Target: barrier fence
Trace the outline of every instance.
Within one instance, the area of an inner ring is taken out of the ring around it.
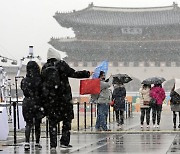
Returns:
[[[95,123],[97,115],[97,106],[98,105],[87,102],[82,103],[76,102],[78,103],[74,104],[74,110],[75,116],[73,122],[72,121],[73,130],[78,131],[83,130],[81,131],[86,131],[87,129],[92,131],[94,126],[95,126]],[[19,130],[19,112],[18,107],[21,106],[22,106],[22,101],[16,100],[18,101],[13,101],[4,103],[0,103],[0,107],[4,107],[8,108],[9,106],[9,113],[7,114],[12,115],[12,113],[10,113],[12,110],[10,109],[12,105],[13,107],[13,125],[14,140],[14,144],[18,143],[17,142],[17,127]],[[126,108],[124,116],[125,116],[125,120],[126,119],[132,116],[132,103],[126,102],[125,104]],[[112,107],[109,106],[108,124],[110,125],[110,123],[115,121],[115,114]],[[48,117],[46,117],[46,136],[48,139],[49,128],[49,124]],[[32,130],[32,140],[34,140],[34,127]],[[60,134],[60,123],[58,123],[58,134]]]
[[[81,103],[77,102],[78,103],[74,103],[74,110],[75,116],[72,123],[73,130],[77,130],[78,131],[82,130],[85,131],[89,128],[92,132],[94,125],[95,127],[95,123],[97,115],[97,105],[92,103],[86,102]],[[12,113],[11,113],[13,110],[13,124],[14,142],[15,146],[17,143],[17,128],[20,129],[19,112],[19,106],[22,106],[23,101],[21,101],[19,100],[18,91],[18,79],[21,79],[25,77],[21,76],[18,76],[16,77],[15,78],[16,95],[16,99],[15,101],[11,99],[11,95],[10,93],[9,101],[6,101],[6,103],[0,103],[0,107],[6,107],[9,115],[7,116],[12,116]],[[126,119],[132,116],[132,102],[127,102],[126,100],[125,105],[125,117]],[[115,115],[112,107],[109,106],[108,124],[110,125],[110,123],[115,121]],[[46,117],[46,137],[48,137],[49,128],[49,124],[48,117]],[[34,140],[34,128],[33,126],[32,133],[32,140]],[[60,134],[60,123],[58,123],[58,134]],[[12,111],[12,107],[13,105],[13,109]]]

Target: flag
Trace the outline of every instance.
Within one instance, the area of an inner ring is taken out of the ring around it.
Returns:
[[[100,79],[86,79],[84,80],[80,80],[80,93],[81,95],[88,94],[99,94],[100,92]]]
[[[96,67],[93,74],[92,78],[95,79],[93,78],[98,78],[100,73],[100,71],[106,72],[104,73],[107,74],[108,68],[108,62],[106,61],[104,61]]]

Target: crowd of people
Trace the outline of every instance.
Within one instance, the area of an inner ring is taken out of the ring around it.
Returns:
[[[41,122],[42,118],[46,116],[49,120],[50,145],[50,149],[55,152],[57,145],[57,125],[59,122],[63,122],[62,129],[62,133],[60,141],[60,148],[71,148],[70,141],[70,133],[72,120],[74,117],[73,105],[72,100],[72,94],[71,89],[68,78],[89,78],[94,72],[84,70],[82,71],[76,71],[68,65],[65,61],[61,60],[60,54],[56,51],[50,48],[47,54],[47,62],[43,66],[41,70],[39,66],[35,61],[29,61],[26,67],[26,76],[22,79],[21,84],[21,88],[23,92],[24,96],[23,103],[23,116],[26,123],[25,134],[25,141],[24,149],[29,151],[30,147],[30,133],[34,124],[35,126],[35,132],[36,142],[35,147],[41,149],[42,147],[40,144]],[[116,121],[119,128],[122,129],[124,122],[125,101],[126,95],[126,90],[123,82],[113,83],[113,75],[106,79],[106,73],[101,70],[99,75],[100,83],[100,92],[94,101],[97,105],[97,117],[95,127],[96,131],[111,131],[107,126],[107,119],[109,110],[109,106],[111,101],[113,102],[112,106],[115,112]],[[162,83],[155,83],[152,88],[150,84],[143,84],[139,90],[140,98],[140,107],[141,111],[140,122],[140,127],[144,129],[144,120],[146,116],[146,127],[149,128],[150,126],[150,115],[152,109],[152,118],[153,128],[159,128],[160,126],[162,106],[164,100],[166,96],[165,91],[162,87]],[[180,116],[180,107],[179,102],[180,98],[176,91],[174,90],[175,86],[171,90],[171,109],[173,112],[173,116],[174,128],[176,128],[176,112],[179,112],[179,118]],[[113,93],[109,88],[113,85]],[[180,123],[178,127],[180,128]]]
[[[152,87],[151,88],[151,84],[143,84],[141,88],[139,89],[140,99],[140,107],[141,113],[140,120],[141,128],[144,128],[144,119],[146,115],[146,127],[149,128],[150,120],[150,114],[152,109],[152,117],[153,129],[157,128],[158,130],[160,126],[162,107],[162,105],[166,97],[164,88],[162,88],[162,84],[161,83],[157,83]],[[173,113],[173,128],[176,129],[177,113],[178,111],[179,119],[179,123],[178,128],[180,128],[180,97],[179,92],[175,90],[175,83],[170,93],[170,98],[171,96],[170,103],[171,110]]]

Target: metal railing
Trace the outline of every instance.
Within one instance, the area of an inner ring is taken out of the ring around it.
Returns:
[[[77,103],[73,105],[76,106],[77,109],[76,110],[73,125],[73,130],[81,131],[79,130],[86,131],[87,129],[91,131],[92,131],[95,124],[95,122],[97,114],[97,106],[96,104],[88,103],[87,102],[81,103],[77,102]],[[17,142],[17,127],[19,130],[19,118],[18,114],[19,114],[18,110],[18,106],[22,105],[22,101],[16,100],[18,101],[14,101],[8,102],[5,104],[0,103],[0,106],[3,107],[9,107],[13,106],[13,124],[14,140],[14,144],[18,143]],[[125,115],[125,119],[126,119],[132,116],[132,103],[126,102],[125,107],[126,105]],[[109,124],[115,121],[115,114],[112,107],[109,107],[108,124]],[[46,118],[46,136],[48,139],[49,127],[49,122],[47,116]],[[60,123],[58,123],[58,134],[60,134]],[[32,132],[32,139],[33,137],[34,129],[33,127]],[[10,114],[12,115],[11,113],[8,114]]]
[[[97,105],[92,103],[86,102],[80,103],[78,102],[74,104],[75,112],[75,117],[72,123],[73,127],[73,129],[78,131],[82,130],[85,131],[88,129],[90,129],[92,131],[95,124],[95,122],[97,115]],[[24,102],[19,100],[18,91],[18,83],[17,85],[18,79],[23,78],[23,76],[17,76],[15,77],[16,95],[16,99],[14,102],[11,98],[11,95],[9,98],[11,99],[5,103],[0,103],[0,107],[9,107],[9,116],[11,116],[12,114],[11,112],[13,111],[13,120],[14,143],[16,146],[17,142],[17,128],[20,129],[19,112],[19,106]],[[126,102],[125,107],[125,117],[126,119],[132,116],[132,103]],[[114,113],[113,108],[109,106],[108,124],[115,121],[115,117]],[[46,137],[48,137],[49,127],[49,122],[47,116],[46,118]],[[32,138],[34,141],[34,126],[32,129]],[[58,134],[60,134],[60,123],[58,123]],[[10,108],[13,106],[13,110]]]

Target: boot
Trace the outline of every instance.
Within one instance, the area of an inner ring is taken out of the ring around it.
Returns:
[[[30,144],[29,143],[25,143],[24,148],[25,152],[26,151],[30,150]]]
[[[174,127],[173,127],[175,130],[176,126],[176,116],[177,116],[175,112],[173,112],[173,119]]]

